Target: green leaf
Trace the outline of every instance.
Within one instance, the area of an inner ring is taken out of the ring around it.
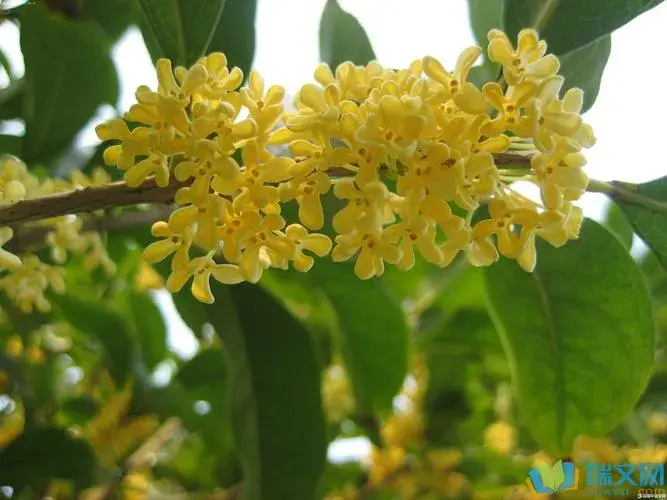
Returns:
[[[486,35],[489,29],[496,28],[506,32],[514,45],[520,30],[526,28],[539,28],[540,36],[547,41],[548,52],[557,55],[561,62],[560,74],[565,78],[565,88],[578,87],[584,90],[584,112],[592,106],[597,96],[602,75],[610,54],[611,40],[609,34],[638,15],[659,4],[662,0],[613,0],[609,1],[593,0],[585,2],[574,0],[469,0],[471,26],[479,44],[486,48],[488,44]],[[491,69],[496,67],[488,62],[484,65]]]
[[[39,488],[52,479],[61,479],[74,481],[78,487],[85,487],[93,483],[96,465],[95,455],[87,442],[72,437],[66,429],[49,427],[29,429],[22,435],[0,452],[0,484],[10,486],[18,490],[28,487]]]
[[[185,39],[186,53],[186,64],[191,65],[207,53],[210,44],[216,31],[225,7],[225,0],[179,0],[180,12],[182,20]]]
[[[190,66],[206,53],[219,22],[226,0],[138,0],[143,16],[142,30],[148,50],[154,60],[164,57],[169,59],[176,65]]]
[[[561,64],[559,72],[565,79],[563,91],[570,88],[577,87],[584,91],[584,103],[581,113],[590,109],[597,97],[603,73],[611,52],[611,36],[607,35],[578,49],[559,57]]]
[[[12,135],[0,134],[0,156],[7,154],[18,156],[20,156],[22,147],[23,139],[22,137]]]
[[[513,261],[504,259],[485,270],[486,289],[491,313],[508,355],[519,406],[528,429],[546,452],[556,456],[570,453],[572,442],[577,435],[602,436],[616,426],[632,409],[647,384],[654,362],[654,327],[650,300],[638,268],[628,253],[612,235],[596,222],[586,219],[578,239],[561,248],[554,248],[543,242],[538,241],[538,262],[534,273],[526,273]]]
[[[18,119],[22,117],[23,99],[23,80],[16,80],[0,90],[0,120],[7,120]]]
[[[313,342],[305,328],[265,291],[257,285],[241,284],[232,287],[214,286],[216,304],[205,307],[211,322],[223,340],[228,355],[233,384],[233,414],[237,446],[244,469],[243,498],[247,500],[315,499],[319,480],[324,469],[326,450],[325,426],[322,412],[320,390],[320,375]]]
[[[326,63],[333,69],[343,62],[351,61],[356,65],[364,65],[371,61],[376,59],[371,43],[363,27],[355,17],[341,8],[337,0],[327,0],[320,22],[319,31],[319,40],[320,60]]]
[[[539,17],[542,17],[540,34],[547,42],[549,52],[561,56],[611,33],[644,12],[660,4],[663,0],[591,0],[583,2],[579,0],[505,0],[504,17],[504,27],[511,40],[521,29],[535,26]]]
[[[108,37],[101,28],[94,23],[67,19],[51,11],[42,2],[30,4],[21,10],[21,48],[25,62],[23,113],[26,129],[22,158],[29,163],[50,161],[68,147],[77,133],[94,115],[98,107],[105,103],[115,105],[118,98],[119,87],[114,65],[110,55],[111,47]]]
[[[149,370],[154,369],[157,364],[164,360],[167,354],[167,331],[163,316],[155,302],[150,296],[144,293],[132,292],[129,298],[129,304],[138,337],[138,341],[140,346],[143,358]]]
[[[622,211],[618,204],[611,202],[608,206],[605,216],[604,225],[621,243],[625,249],[629,251],[632,246],[634,232],[632,226]]]
[[[357,410],[361,412],[387,411],[391,409],[393,400],[403,383],[408,370],[409,332],[401,305],[389,293],[381,280],[361,280],[354,275],[352,266],[321,259],[309,272],[315,286],[319,286],[328,297],[337,315],[341,354],[351,380]]]
[[[654,253],[664,268],[667,269],[667,215],[652,210],[639,205],[628,202],[618,196],[613,199],[618,204],[637,234]],[[667,176],[636,186],[631,186],[631,190],[659,204],[667,205]]]
[[[112,2],[105,0],[83,0],[82,7],[84,12],[95,20],[114,41],[120,37],[138,17],[138,8],[136,0],[116,0]]]
[[[211,348],[200,351],[195,357],[183,364],[177,373],[176,378],[182,385],[188,391],[195,394],[199,399],[203,399],[212,403],[221,402],[225,403],[227,400],[227,380],[229,375],[228,371],[226,358],[222,349],[216,348]]]
[[[219,51],[224,52],[227,58],[229,67],[237,66],[243,71],[244,75],[248,76],[255,52],[255,20],[257,4],[257,0],[227,0],[219,24],[213,35],[209,48],[210,52]]]
[[[485,47],[488,45],[487,34],[491,29],[503,29],[504,4],[504,0],[495,0],[491,1],[485,0],[468,0],[469,18],[473,33],[478,42]]]
[[[121,388],[124,384],[133,367],[134,355],[134,345],[133,341],[134,333],[131,328],[130,324],[124,316],[109,306],[101,302],[81,298],[70,295],[54,296],[52,302],[57,305],[63,317],[74,327],[98,340],[104,349],[109,373]]]

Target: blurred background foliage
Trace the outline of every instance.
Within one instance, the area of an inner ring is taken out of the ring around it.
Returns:
[[[105,237],[117,274],[89,273],[77,259],[68,261],[67,294],[53,298],[54,310],[47,314],[21,314],[7,297],[0,296],[0,494],[12,498],[230,498],[292,500],[315,498],[524,498],[520,486],[535,458],[568,453],[576,459],[667,461],[667,363],[664,347],[667,318],[667,275],[660,262],[660,242],[634,265],[628,252],[639,216],[611,204],[604,224],[609,232],[588,221],[584,232],[594,244],[541,252],[537,273],[568,284],[573,298],[581,287],[611,308],[628,302],[644,310],[642,281],[648,285],[658,333],[656,366],[645,391],[643,381],[609,387],[609,372],[641,362],[616,344],[607,345],[605,319],[587,322],[585,307],[569,318],[579,327],[563,336],[588,335],[604,368],[591,380],[584,371],[590,352],[567,353],[563,376],[582,394],[604,394],[610,405],[583,408],[581,413],[610,415],[602,426],[580,416],[566,423],[582,435],[568,451],[550,445],[560,424],[554,406],[569,403],[541,395],[542,369],[519,356],[511,369],[531,380],[518,400],[511,388],[509,354],[539,352],[543,347],[527,304],[532,293],[513,264],[505,262],[485,273],[460,261],[443,270],[419,261],[409,273],[390,268],[381,279],[359,281],[347,265],[321,260],[307,276],[288,271],[267,272],[260,286],[216,287],[213,307],[196,302],[187,291],[173,295],[175,309],[200,343],[193,358],[184,360],[168,348],[166,320],[156,302],[169,268],[144,265],[140,252],[150,239],[148,228],[108,232]],[[151,56],[189,66],[206,52],[221,51],[247,75],[254,57],[256,0],[37,0],[1,3],[0,21],[19,25],[25,74],[16,74],[1,50],[0,121],[19,120],[26,126],[24,135],[0,134],[0,153],[20,156],[38,176],[60,176],[101,165],[101,150],[78,151],[74,140],[102,105],[117,106],[120,85],[109,51],[129,26],[139,26]],[[587,110],[593,104],[611,47],[610,32],[660,2],[612,0],[603,1],[469,0],[472,29],[482,46],[489,28],[503,28],[513,40],[521,27],[537,26],[560,61],[567,85],[584,88]],[[356,18],[331,0],[323,11],[320,26],[320,59],[334,66],[345,60],[362,65],[375,58],[371,42]],[[370,440],[351,461],[325,459],[328,446],[354,437]],[[628,337],[653,334],[650,319],[629,317]],[[478,84],[495,79],[499,70],[486,60],[472,72]],[[518,411],[532,400],[544,417],[539,424],[531,411]],[[507,327],[502,343],[496,327]]]

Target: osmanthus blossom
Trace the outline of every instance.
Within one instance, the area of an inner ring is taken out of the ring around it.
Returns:
[[[464,50],[451,71],[430,55],[396,71],[374,61],[363,67],[347,62],[334,69],[320,63],[314,73],[315,83],[307,83],[295,94],[293,111],[284,112],[284,89],[276,84],[267,88],[260,74],[253,69],[244,88],[241,70],[227,67],[227,58],[218,52],[201,58],[190,68],[174,67],[167,61],[158,61],[158,91],[142,87],[137,92],[138,103],[124,117],[140,123],[132,130],[120,119],[98,127],[100,139],[117,141],[105,153],[105,161],[125,172],[127,184],[139,185],[150,176],[164,186],[172,175],[185,184],[176,195],[177,209],[168,222],[157,222],[152,233],[162,239],[146,248],[145,257],[152,263],[173,255],[169,289],[179,289],[192,277],[192,293],[205,303],[213,300],[208,283],[211,278],[229,284],[241,281],[257,282],[268,267],[307,271],[328,253],[337,262],[355,259],[354,271],[361,280],[382,275],[387,264],[410,270],[419,254],[434,266],[448,266],[460,252],[475,266],[489,266],[503,254],[529,271],[536,265],[535,238],[541,238],[558,247],[578,235],[582,217],[574,202],[584,193],[588,180],[582,169],[586,162],[580,151],[596,142],[590,126],[581,120],[582,92],[578,89],[564,90],[558,62],[534,30],[521,30],[516,49],[502,31],[490,30],[488,58],[502,67],[503,81],[486,83],[481,89],[469,81],[469,74],[483,50],[476,46]],[[511,189],[514,180],[529,180],[541,187],[542,203],[526,200]],[[497,165],[496,155],[519,151],[528,160],[518,167]],[[327,221],[331,197],[340,200],[338,211]],[[488,206],[490,218],[471,217],[482,204]],[[331,225],[335,234],[310,233]],[[280,155],[268,146],[283,146],[288,155]]]

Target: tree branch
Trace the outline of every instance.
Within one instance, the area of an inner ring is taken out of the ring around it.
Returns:
[[[148,203],[160,203],[164,204],[173,202],[176,191],[188,183],[178,182],[173,176],[170,184],[163,188],[157,186],[154,179],[150,179],[140,186],[135,188],[130,188],[123,181],[111,183],[101,187],[92,187],[19,201],[0,207],[0,226],[9,226],[71,214],[83,213],[115,207],[129,206]]]
[[[173,204],[156,206],[143,210],[124,211],[119,213],[108,213],[101,216],[91,216],[84,221],[82,232],[93,231],[116,231],[139,227],[149,227],[154,223],[161,220],[167,220],[175,208]],[[45,226],[18,225],[14,228],[14,237],[4,245],[4,249],[13,253],[17,254],[31,247],[41,245],[52,228]]]

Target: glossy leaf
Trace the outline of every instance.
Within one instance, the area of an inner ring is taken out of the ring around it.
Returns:
[[[21,48],[25,61],[23,111],[26,127],[22,158],[29,163],[50,161],[68,147],[77,133],[93,116],[99,106],[106,103],[115,105],[118,98],[119,87],[114,65],[110,56],[111,47],[108,37],[100,27],[90,22],[67,19],[47,8],[43,2],[30,4],[21,10]]]
[[[154,60],[162,57],[170,59],[174,65],[181,65],[190,66],[208,51],[209,45],[218,25],[224,8],[225,0],[138,0],[143,17],[142,30],[149,52]]]
[[[64,319],[77,329],[99,341],[105,352],[105,358],[111,375],[119,386],[123,386],[131,371],[135,353],[133,340],[134,334],[128,321],[122,314],[106,304],[97,301],[80,298],[72,295],[56,296],[52,300],[58,307]]]
[[[582,113],[590,109],[597,97],[602,76],[611,52],[611,36],[607,35],[591,43],[559,57],[561,64],[559,72],[565,79],[563,90],[575,87],[581,88],[584,92],[584,102]]]
[[[546,452],[556,456],[569,453],[574,439],[577,435],[602,436],[616,426],[633,409],[648,381],[654,361],[654,327],[649,296],[637,266],[615,237],[594,221],[585,220],[578,240],[556,249],[541,241],[537,247],[538,263],[534,273],[525,273],[514,261],[502,260],[485,270],[486,287],[491,313],[506,349],[522,416],[534,437]]]
[[[129,304],[137,335],[137,339],[141,350],[143,360],[146,364],[148,369],[151,370],[167,356],[167,329],[161,312],[154,300],[149,295],[141,293],[132,292],[129,298]]]
[[[112,40],[116,40],[135,22],[138,15],[137,0],[115,0],[111,2],[107,0],[83,0],[82,5],[84,12],[95,20],[104,30]]]
[[[229,67],[239,67],[247,77],[254,57],[256,33],[255,26],[255,20],[257,5],[257,0],[226,0],[220,21],[213,35],[209,48],[209,52],[218,51],[224,52],[227,57]]]
[[[584,2],[577,0],[504,0],[504,27],[510,38],[514,38],[522,28],[534,27],[542,16],[540,35],[547,40],[549,51],[559,56],[566,54],[611,33],[644,12],[660,4],[663,0],[591,0]]]
[[[84,487],[93,483],[96,464],[96,458],[89,444],[82,440],[72,437],[66,429],[49,427],[47,428],[33,428],[29,429],[0,452],[0,484],[10,486],[18,490],[28,487],[39,488],[54,479],[61,479],[73,481],[78,487]]]
[[[328,64],[333,69],[343,62],[350,61],[357,65],[364,65],[376,58],[369,38],[360,22],[353,15],[342,9],[337,0],[327,0],[320,22],[319,31],[319,40],[320,60]]]
[[[632,246],[634,232],[632,226],[622,211],[618,204],[611,202],[608,206],[605,216],[604,225],[613,235],[617,237],[626,250],[630,250]]]
[[[391,409],[393,399],[402,385],[408,369],[409,341],[409,332],[401,305],[389,292],[380,279],[362,281],[353,274],[352,266],[323,259],[318,261],[310,272],[314,285],[320,287],[328,297],[336,313],[339,330],[339,340],[342,357],[351,379],[357,410],[361,412],[385,411]]]
[[[4,134],[0,134],[0,156],[7,154],[18,156],[20,156],[23,142],[23,138],[18,136]]]
[[[302,325],[266,292],[256,285],[242,284],[230,287],[214,286],[216,304],[205,306],[211,322],[223,340],[229,358],[233,387],[233,410],[236,440],[244,471],[243,498],[250,500],[279,500],[287,498],[302,499],[315,498],[320,476],[324,469],[326,450],[325,428],[321,405],[319,368],[312,339]]]
[[[665,269],[667,269],[667,214],[658,212],[639,205],[627,202],[620,198],[614,199],[631,224],[637,234],[653,252]],[[637,193],[667,208],[667,176],[632,187]]]

